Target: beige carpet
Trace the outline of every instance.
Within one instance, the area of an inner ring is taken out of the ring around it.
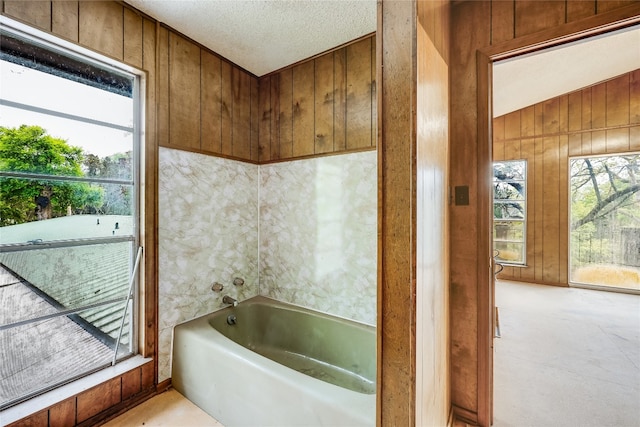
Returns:
[[[501,281],[496,282],[496,304],[499,309],[501,338],[495,338],[494,373],[494,427],[529,426],[631,427],[640,426],[640,296],[574,288],[565,288]]]

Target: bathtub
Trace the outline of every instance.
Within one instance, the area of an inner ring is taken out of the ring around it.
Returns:
[[[376,336],[373,327],[283,303],[265,297],[257,296],[242,302],[237,307],[229,307],[178,325],[174,328],[172,370],[172,385],[188,399],[226,426],[375,426]]]

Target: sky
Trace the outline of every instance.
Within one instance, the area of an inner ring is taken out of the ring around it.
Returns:
[[[133,120],[133,100],[129,98],[15,64],[0,60],[0,95],[1,99],[53,110],[132,128]],[[38,113],[16,108],[0,105],[0,126],[11,127],[18,127],[23,124],[42,126],[50,136],[66,140],[69,145],[82,147],[84,151],[103,157],[117,153],[131,151],[133,146],[133,137],[132,133],[121,130]]]

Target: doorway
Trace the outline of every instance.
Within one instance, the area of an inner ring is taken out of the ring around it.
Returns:
[[[570,134],[562,135],[559,129],[545,129],[547,134],[533,135],[527,143],[522,142],[521,136],[513,137],[513,127],[496,128],[494,121],[493,131],[486,134],[498,136],[499,132],[503,131],[502,152],[497,159],[494,155],[500,151],[492,141],[487,141],[487,146],[490,153],[489,160],[509,161],[530,157],[540,161],[535,165],[530,165],[527,174],[527,180],[533,183],[530,190],[535,199],[527,204],[526,213],[539,221],[537,225],[526,231],[527,251],[524,257],[528,261],[520,266],[509,266],[513,275],[519,274],[518,278],[524,282],[535,282],[538,277],[552,285],[569,286],[571,270],[570,265],[569,237],[571,233],[569,198],[570,188],[569,184],[570,168],[569,157],[582,158],[579,154],[573,153],[571,148],[576,141]],[[554,105],[545,105],[544,98],[535,102],[541,103],[541,113],[557,114]],[[495,67],[499,54],[486,55],[487,66],[493,66],[495,78]],[[494,226],[493,238],[495,247],[502,243]],[[554,220],[553,216],[557,212],[561,217],[563,208],[565,212],[565,222]],[[520,139],[517,149],[504,145],[514,139]],[[556,185],[541,185],[545,178],[550,178]],[[523,120],[517,123],[521,131],[527,127]],[[496,292],[495,283],[491,282],[492,295]],[[529,57],[534,56],[524,48],[520,53],[526,53]],[[496,305],[500,304],[500,295],[495,295]],[[518,61],[514,56],[509,56],[509,61]],[[487,308],[493,311],[490,300]],[[541,352],[545,349],[540,347],[534,351]],[[518,403],[527,405],[524,398]],[[593,137],[593,130],[589,129],[589,136]],[[522,109],[534,104],[530,103],[524,105]],[[554,45],[553,50],[558,51],[558,45]],[[609,79],[614,75],[593,82]],[[535,266],[526,271],[529,264]],[[504,315],[500,318],[504,326]],[[628,146],[627,152],[631,151],[632,146]],[[496,203],[494,194],[494,214]],[[534,108],[533,117],[537,120]],[[606,132],[602,130],[602,135],[606,136]],[[489,220],[489,224],[498,224]],[[494,328],[488,328],[493,334]],[[500,421],[498,413],[495,418]],[[496,383],[495,391],[500,384]],[[478,119],[482,124],[482,116]],[[555,213],[551,205],[556,207]],[[496,351],[500,345],[496,343]],[[520,93],[518,90],[510,93]],[[561,126],[561,120],[556,125]],[[534,187],[537,179],[538,186]],[[565,158],[564,163],[559,160]],[[566,244],[559,243],[564,240]],[[496,366],[496,371],[501,367]]]

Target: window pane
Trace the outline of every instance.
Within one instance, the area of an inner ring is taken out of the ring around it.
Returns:
[[[138,78],[126,68],[108,59],[87,58],[56,45],[54,37],[43,33],[33,38],[25,34],[16,35],[9,24],[1,28],[2,36],[0,71],[2,86],[0,93],[0,305],[0,408],[110,365],[122,325],[122,334],[118,351],[119,359],[135,350],[134,300],[127,303],[134,257],[139,231],[137,205],[138,187],[139,118]],[[128,312],[123,321],[126,303]]]
[[[526,161],[522,160],[494,162],[493,171],[493,188],[494,242],[494,249],[500,253],[495,259],[499,262],[514,264],[524,264],[526,251]]]
[[[5,315],[12,319],[10,323],[70,309],[74,309],[101,302],[126,298],[128,288],[132,246],[130,242],[115,243],[10,252],[0,253],[0,261],[7,270],[5,274],[13,274],[13,280],[7,279],[12,285],[0,288],[0,295],[5,294],[4,299],[13,301],[14,313]],[[103,307],[86,311],[90,318],[84,319],[92,323],[96,330],[115,338],[121,311],[111,313],[105,312]],[[33,309],[27,303],[35,299],[45,301],[44,308]],[[99,319],[93,315],[96,311],[102,314]],[[19,293],[16,289],[22,289]]]
[[[67,316],[62,316],[9,329],[0,330],[0,341],[2,345],[2,364],[0,364],[0,408],[16,400],[35,392],[44,391],[53,386],[73,379],[80,375],[108,366],[113,358],[113,347],[107,344],[80,323]],[[115,310],[123,304],[112,304],[109,308]],[[3,310],[0,314],[0,323],[4,320],[2,316],[9,310]],[[37,305],[46,306],[46,302],[39,301]],[[87,313],[80,313],[82,317]]]
[[[0,176],[0,207],[1,211],[0,224],[1,229],[0,244],[23,243],[39,239],[45,241],[116,236],[131,236],[134,232],[133,218],[134,204],[134,186],[127,184],[113,184],[26,179]]]
[[[498,220],[501,219],[524,219],[526,211],[524,202],[516,201],[508,201],[510,202],[496,200],[494,203],[494,219]]]
[[[3,89],[0,95],[3,103],[0,107],[0,127],[17,130],[22,126],[29,126],[30,133],[22,132],[8,139],[3,136],[3,142],[6,147],[0,155],[0,170],[16,171],[71,176],[95,176],[128,179],[132,178],[132,164],[134,109],[133,98],[120,95],[5,61],[0,61],[0,67]],[[36,126],[43,131],[37,135],[34,130]]]
[[[571,159],[570,164],[571,179],[570,210],[571,214],[570,253],[570,282],[575,283],[640,290],[640,189],[637,184],[640,171],[640,154],[631,154],[611,156]]]
[[[494,221],[494,240],[524,242],[524,221]]]
[[[526,162],[523,160],[517,161],[494,162],[494,175],[495,179],[500,181],[517,180],[524,181],[526,178]]]
[[[494,249],[498,251],[498,254],[495,258],[497,262],[520,264],[524,263],[524,259],[525,252],[523,243],[506,242],[494,241]]]

